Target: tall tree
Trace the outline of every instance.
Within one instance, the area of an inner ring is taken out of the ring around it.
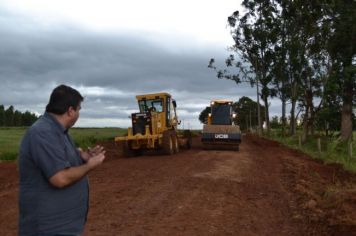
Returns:
[[[243,96],[237,102],[233,104],[233,109],[234,111],[237,115],[233,122],[238,125],[239,125],[242,130],[248,130],[248,128],[254,128],[258,127],[258,115],[257,102],[254,101],[248,97],[244,96]],[[261,114],[265,113],[265,107],[261,105]],[[264,119],[262,119],[263,123]]]
[[[283,32],[281,35],[285,37],[283,45],[282,44],[285,54],[285,69],[287,77],[288,90],[291,105],[290,116],[290,134],[292,135],[296,133],[296,121],[297,103],[304,90],[301,80],[303,71],[307,67],[306,50],[305,46],[307,41],[307,37],[304,30],[305,21],[303,17],[305,9],[301,0],[291,1],[285,0],[281,0],[281,9],[280,16],[283,21]]]
[[[4,105],[0,105],[0,126],[30,126],[38,119],[37,115],[28,111],[24,113],[14,109],[12,105],[7,108],[9,109],[5,109]]]
[[[269,130],[269,105],[268,100],[271,93],[270,85],[272,78],[272,66],[273,61],[275,44],[277,40],[277,22],[275,17],[277,12],[277,6],[274,1],[264,0],[245,0],[241,3],[247,12],[241,16],[239,12],[235,11],[228,19],[229,26],[231,27],[231,34],[235,44],[231,48],[239,58],[236,61],[234,55],[230,55],[226,60],[226,66],[237,68],[232,74],[227,70],[219,70],[217,74],[218,78],[224,78],[233,80],[237,83],[248,81],[257,87],[257,98],[263,100],[265,107],[264,119]],[[212,67],[213,58],[208,66]],[[260,130],[263,122],[259,122]],[[261,85],[261,91],[258,90]]]
[[[241,58],[243,62],[250,64],[257,76],[257,82],[261,84],[261,97],[265,106],[265,120],[269,131],[269,108],[268,99],[271,94],[271,90],[269,86],[273,77],[272,65],[275,54],[275,48],[278,38],[278,22],[276,18],[277,12],[277,6],[274,1],[264,0],[243,0],[242,5],[247,11],[241,18],[238,11],[232,14],[228,19],[229,24],[232,29],[231,32],[235,43],[232,48]],[[237,64],[238,66],[242,64]]]
[[[290,134],[295,134],[296,128],[296,112],[297,106],[304,111],[303,118],[304,129],[303,130],[303,140],[305,140],[307,135],[313,132],[314,128],[314,118],[315,114],[320,108],[321,103],[316,108],[314,104],[314,98],[322,95],[322,87],[323,81],[326,77],[325,61],[329,61],[325,48],[325,42],[322,25],[319,22],[324,13],[319,11],[322,3],[315,1],[310,2],[298,0],[294,1],[284,0],[279,0],[279,17],[280,25],[278,45],[276,49],[274,72],[275,77],[274,83],[277,89],[277,95],[282,99],[282,120],[283,122],[284,105],[287,98],[291,99],[290,121]]]
[[[329,29],[330,36],[328,42],[328,52],[329,52],[333,62],[333,75],[336,89],[339,90],[342,98],[341,121],[341,134],[340,138],[343,140],[348,140],[352,138],[352,118],[353,96],[355,96],[356,66],[356,2],[351,0],[336,0],[329,4],[325,4],[324,10],[328,13],[325,24]]]
[[[12,105],[8,107],[5,111],[5,126],[14,126],[14,108]]]
[[[0,105],[0,126],[4,126],[5,124],[5,109],[3,105]]]
[[[207,124],[208,122],[208,114],[210,113],[211,109],[211,108],[212,107],[208,106],[200,113],[199,118],[200,122],[204,124]]]
[[[25,126],[30,126],[39,118],[36,115],[28,111],[26,111],[26,112],[22,114],[22,125]]]
[[[273,65],[274,63],[273,72],[274,76],[272,82],[274,87],[272,91],[273,91],[273,95],[279,97],[281,101],[282,105],[281,111],[282,115],[281,120],[282,125],[281,126],[283,135],[285,134],[286,124],[287,119],[286,118],[286,108],[287,102],[290,98],[290,95],[288,91],[290,91],[290,86],[288,82],[287,60],[286,59],[287,50],[286,43],[286,30],[285,21],[283,20],[281,21],[280,36],[280,40],[278,44],[275,49],[275,55]]]
[[[219,70],[217,74],[218,78],[224,78],[233,80],[238,83],[248,80],[252,85],[262,85],[261,93],[257,93],[262,99],[266,108],[265,119],[269,128],[268,101],[269,96],[278,96],[282,102],[282,123],[285,123],[286,104],[289,99],[291,105],[290,116],[290,134],[296,134],[296,121],[300,112],[303,119],[303,139],[313,133],[317,118],[319,127],[321,118],[325,118],[336,111],[341,111],[341,140],[351,139],[354,116],[352,112],[356,98],[356,1],[348,0],[340,0],[330,1],[326,0],[312,1],[294,0],[296,1],[282,0],[271,1],[263,0],[244,0],[242,4],[246,11],[242,16],[237,10],[227,19],[231,28],[231,33],[235,43],[231,48],[237,56],[231,55],[225,61],[227,67],[232,66],[238,68],[237,73],[231,73],[227,70]],[[212,64],[215,60],[211,59],[209,66],[216,69]],[[318,98],[319,104],[314,101]]]
[[[23,125],[22,120],[22,113],[17,110],[15,110],[13,117],[13,126],[21,126]]]

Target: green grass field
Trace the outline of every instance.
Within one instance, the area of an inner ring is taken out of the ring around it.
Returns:
[[[8,128],[4,127],[6,128],[0,128],[0,160],[12,160],[16,159],[18,151],[22,136],[23,136],[26,130],[26,128],[20,127],[12,127]]]
[[[74,140],[75,144],[79,147],[85,148],[94,144],[99,141],[109,140],[113,140],[115,136],[119,136],[124,134],[128,130],[119,128],[70,128],[70,134]],[[28,128],[22,127],[0,127],[0,161],[4,161],[15,160],[17,159],[19,147],[21,140],[27,129]]]

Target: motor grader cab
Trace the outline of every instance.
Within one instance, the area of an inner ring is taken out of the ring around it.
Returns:
[[[212,100],[210,106],[211,104],[211,110],[208,116],[208,122],[203,126],[202,137],[201,139],[204,149],[224,149],[239,150],[239,145],[241,142],[241,133],[239,125],[234,125],[233,119],[237,115],[233,113],[232,108],[232,101],[226,100]]]
[[[190,147],[191,138],[189,134],[186,133],[184,137],[178,134],[177,127],[179,123],[176,108],[177,106],[175,101],[169,93],[156,93],[154,94],[137,95],[136,98],[138,102],[139,112],[131,114],[132,123],[132,127],[128,127],[127,136],[115,138],[115,142],[119,144],[123,144],[123,151],[125,156],[136,156],[142,154],[143,151],[148,150],[152,150],[161,151],[165,154],[170,155],[179,151],[179,147],[182,146]]]

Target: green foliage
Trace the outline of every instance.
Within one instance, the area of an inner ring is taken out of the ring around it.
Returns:
[[[0,105],[0,127],[12,127],[31,126],[38,118],[35,114],[28,111],[27,111],[23,113],[17,110],[15,110],[13,106],[9,106],[6,110],[3,105]]]
[[[4,126],[5,122],[5,109],[3,105],[0,105],[0,127],[3,126]]]
[[[1,160],[4,161],[13,161],[17,159],[18,155],[18,153],[16,152],[4,152],[0,157],[0,162]]]
[[[75,143],[77,147],[86,148],[92,146],[99,141],[107,141],[112,140],[117,136],[123,135],[123,134],[128,131],[126,129],[116,128],[71,128],[69,132]]]
[[[36,115],[28,111],[27,111],[21,115],[21,124],[24,126],[30,126],[39,118]]]
[[[341,105],[330,102],[329,103],[322,107],[316,117],[316,125],[319,130],[340,130],[341,126],[341,111],[340,106]]]
[[[211,108],[212,107],[208,106],[200,113],[199,118],[200,122],[204,124],[207,124],[208,120],[208,114],[210,113],[211,109]]]
[[[281,128],[281,124],[280,120],[278,116],[274,116],[273,118],[272,116],[272,119],[270,123],[271,128],[274,129]]]
[[[10,127],[2,128],[0,126],[0,160],[11,160],[16,159],[21,139],[24,134],[26,130],[26,128],[20,127],[14,127],[8,128]]]
[[[14,108],[13,106],[9,106],[8,109],[5,110],[5,124],[3,125],[8,126],[10,126],[8,127],[14,126]]]
[[[350,157],[349,146],[350,148],[350,142],[346,142],[334,137],[334,138],[322,135],[317,135],[313,137],[309,137],[306,141],[299,146],[299,140],[300,132],[295,135],[291,136],[282,135],[280,130],[276,129],[271,132],[269,137],[284,144],[289,147],[299,150],[309,155],[313,158],[320,159],[327,163],[338,163],[344,166],[344,168],[351,171],[356,172],[356,131],[353,135],[355,140],[351,142],[352,148],[352,157]],[[318,137],[320,140],[321,148],[321,152],[319,152],[318,147]]]
[[[352,112],[352,108],[356,101],[356,46],[356,1],[344,0],[327,1],[323,0],[318,1],[286,0],[273,1],[265,0],[245,0],[242,2],[243,12],[236,11],[227,18],[234,44],[230,48],[235,54],[225,59],[225,69],[217,69],[215,65],[215,59],[211,58],[208,67],[214,69],[217,73],[217,77],[232,80],[238,84],[242,82],[249,82],[254,86],[258,80],[261,86],[260,95],[264,103],[266,111],[266,120],[268,125],[268,98],[278,96],[282,101],[282,117],[286,117],[286,104],[290,104],[290,133],[294,134],[296,126],[296,120],[297,106],[303,112],[300,117],[304,117],[304,134],[311,133],[315,125],[319,128],[327,126],[331,129],[340,129],[340,136],[344,141],[351,136],[350,122],[354,126],[356,122]],[[318,105],[315,100],[320,101]]]
[[[122,135],[127,129],[115,128],[73,128],[69,131],[75,143],[79,147],[86,148],[95,145],[96,142],[114,140],[114,137]],[[0,160],[15,160],[17,157],[20,144],[22,138],[28,128],[20,127],[12,127],[0,128]]]
[[[244,96],[239,99],[239,101],[233,104],[233,109],[237,116],[234,121],[234,123],[239,125],[242,131],[243,130],[247,130],[248,127],[253,128],[251,127],[256,127],[258,126],[257,107],[257,102],[256,102],[251,99],[247,97]],[[265,107],[261,105],[260,106],[260,111],[262,119],[261,118],[262,122],[264,121],[263,116],[263,115],[265,111]]]

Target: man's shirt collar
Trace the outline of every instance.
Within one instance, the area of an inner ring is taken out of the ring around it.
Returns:
[[[65,129],[58,121],[54,116],[47,112],[45,112],[44,115],[45,118],[51,121],[58,130],[63,133],[66,134],[68,133],[68,129]]]

